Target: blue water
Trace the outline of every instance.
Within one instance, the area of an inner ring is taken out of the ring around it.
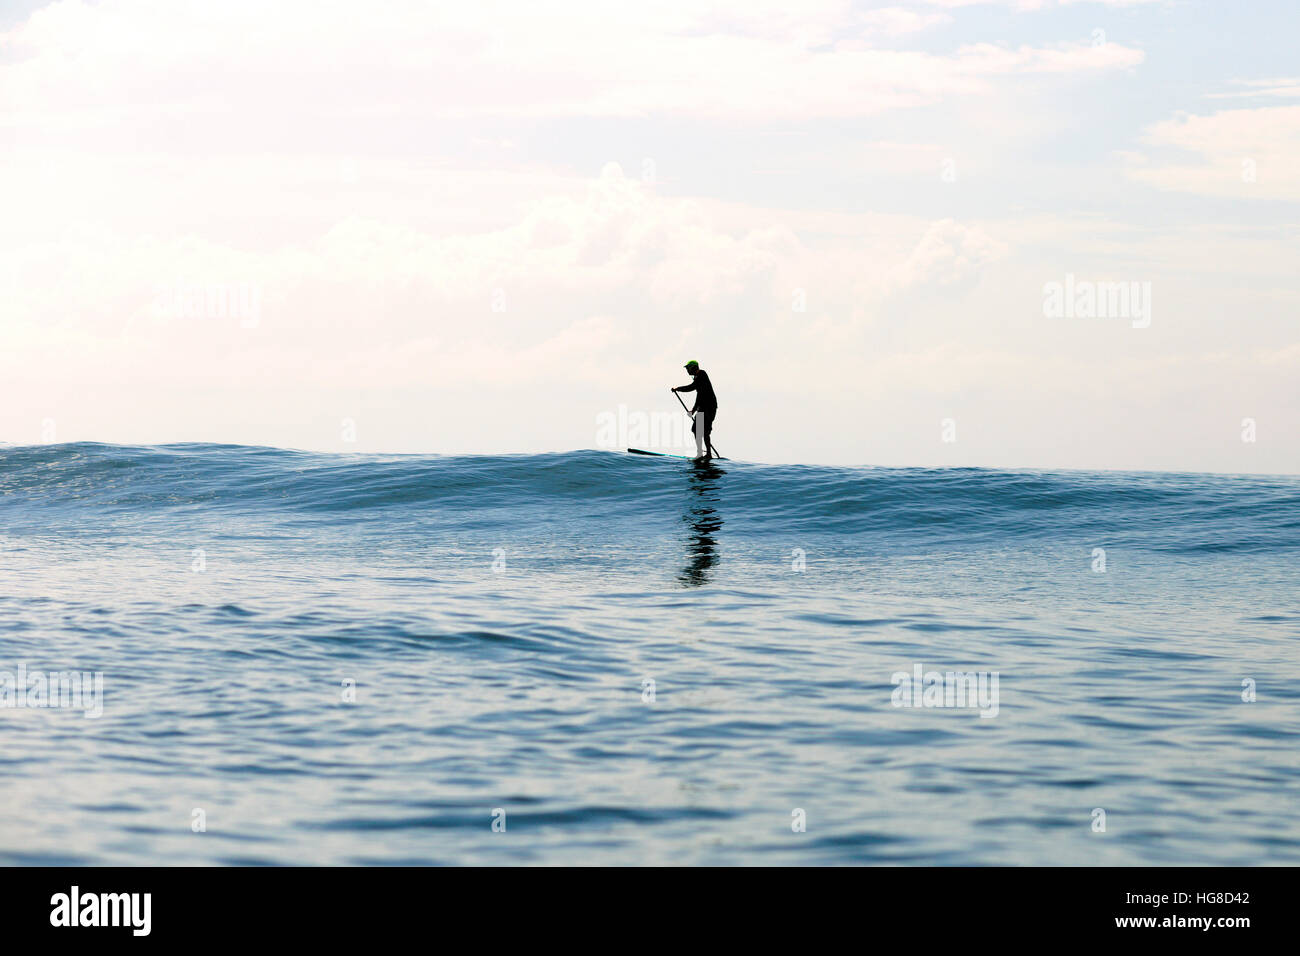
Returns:
[[[1300,862],[1300,479],[1280,477],[934,469],[877,469],[693,463],[598,452],[502,457],[326,455],[236,445],[0,447],[0,669],[103,671],[103,716],[68,708],[0,709],[0,862],[15,864],[506,864],[1251,864]],[[997,716],[967,707],[895,707],[894,673],[923,669],[997,672]]]

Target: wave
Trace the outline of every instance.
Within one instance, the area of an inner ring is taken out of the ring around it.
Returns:
[[[471,516],[480,521],[597,520],[616,529],[645,516],[708,510],[734,531],[920,538],[960,547],[1020,540],[1128,542],[1153,550],[1193,553],[1295,549],[1300,543],[1300,479],[1290,477],[1118,472],[1032,471],[968,468],[892,468],[768,465],[725,462],[703,465],[670,458],[647,458],[606,451],[494,456],[327,454],[254,446],[210,444],[143,446],[73,443],[0,447],[0,512],[9,528],[99,517],[121,520],[190,512],[251,515],[330,522],[364,518],[400,524],[429,514]]]

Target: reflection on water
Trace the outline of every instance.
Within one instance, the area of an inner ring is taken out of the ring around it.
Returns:
[[[694,587],[708,583],[708,573],[718,562],[715,535],[723,523],[719,512],[715,506],[719,500],[719,478],[726,472],[712,461],[693,462],[689,480],[690,491],[687,510],[682,518],[692,533],[687,545],[687,562],[680,579],[685,586]]]

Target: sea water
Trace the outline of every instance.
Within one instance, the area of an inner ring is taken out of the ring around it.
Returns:
[[[0,862],[11,864],[1269,864],[1300,862],[1300,491],[1296,477],[706,464],[597,452],[495,457],[328,455],[238,445],[0,447]],[[59,675],[87,675],[75,699]]]

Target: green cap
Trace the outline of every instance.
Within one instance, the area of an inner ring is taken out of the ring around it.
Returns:
[[[691,360],[686,363],[684,368],[688,369],[700,367],[698,361]]]

